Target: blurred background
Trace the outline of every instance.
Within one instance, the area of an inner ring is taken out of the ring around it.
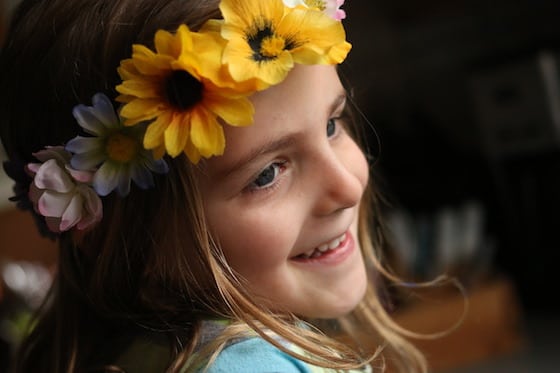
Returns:
[[[437,342],[419,341],[436,371],[472,372],[560,372],[559,343],[553,339],[560,331],[560,309],[557,294],[560,248],[558,212],[560,208],[560,3],[556,0],[434,0],[348,1],[345,6],[348,13],[346,25],[350,41],[356,46],[344,69],[361,109],[374,126],[380,139],[381,151],[377,165],[380,187],[389,200],[389,223],[398,257],[396,266],[406,279],[429,280],[442,273],[457,277],[465,287],[470,308],[462,326]],[[434,333],[452,325],[462,310],[461,296],[448,289],[442,297],[431,295],[401,302],[394,314],[414,330]],[[371,146],[375,147],[375,138],[370,131]]]
[[[377,182],[388,201],[387,216],[395,253],[390,263],[406,281],[429,281],[444,273],[459,279],[464,288],[464,295],[454,286],[436,286],[421,292],[406,287],[388,290],[388,306],[401,324],[420,333],[448,332],[447,336],[433,340],[417,340],[418,346],[426,353],[434,372],[460,373],[489,372],[559,372],[560,366],[556,337],[560,332],[560,307],[557,296],[560,249],[558,214],[560,204],[560,0],[415,0],[369,1],[347,0],[346,28],[354,49],[342,70],[352,87],[359,107],[374,126],[382,148],[376,164]],[[0,171],[0,339],[4,347],[0,353],[0,372],[28,317],[48,285],[56,261],[54,243],[36,236],[30,217],[16,210],[7,202],[12,184]],[[0,38],[17,0],[0,1]],[[373,152],[379,147],[373,131],[367,131]],[[470,308],[463,318],[466,302]]]

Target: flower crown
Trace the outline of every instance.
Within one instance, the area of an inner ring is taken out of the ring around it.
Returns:
[[[116,99],[121,105],[117,114],[109,97],[99,93],[93,96],[92,106],[77,105],[72,113],[87,136],[77,136],[64,146],[48,147],[32,155],[40,162],[28,164],[26,170],[32,181],[28,189],[28,197],[35,212],[43,217],[49,231],[58,233],[72,229],[85,230],[102,219],[102,198],[115,190],[123,197],[129,193],[132,181],[140,188],[146,189],[154,186],[153,173],[165,174],[169,169],[162,156],[175,157],[183,153],[196,164],[201,158],[224,154],[225,138],[221,122],[233,126],[249,126],[253,121],[254,108],[248,98],[251,94],[282,82],[295,64],[339,64],[346,58],[351,46],[345,39],[345,32],[340,21],[346,15],[340,8],[345,0],[222,0],[219,6],[223,19],[208,20],[198,32],[191,31],[186,25],[182,25],[173,33],[159,29],[154,38],[155,51],[143,45],[133,45],[131,58],[121,61],[118,72],[123,82],[115,88],[120,95]]]

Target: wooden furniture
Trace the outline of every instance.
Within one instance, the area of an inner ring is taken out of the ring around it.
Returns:
[[[496,278],[471,289],[466,298],[458,291],[430,289],[406,308],[393,314],[394,320],[401,326],[415,333],[425,334],[444,333],[436,338],[411,340],[424,354],[428,360],[430,372],[442,372],[513,353],[520,350],[526,344],[524,335],[522,315],[515,291],[510,281],[504,278]],[[358,339],[365,351],[375,351],[379,346],[371,337],[364,335]],[[389,360],[388,362],[388,373],[392,373]]]
[[[8,208],[0,210],[0,261],[13,260],[22,260],[42,263],[48,266],[53,265],[56,261],[56,256],[57,250],[55,242],[40,236],[30,213],[11,208]]]

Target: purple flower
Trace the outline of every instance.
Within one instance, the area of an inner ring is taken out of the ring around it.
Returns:
[[[151,151],[143,148],[143,139],[146,129],[145,123],[132,127],[125,127],[115,112],[112,103],[104,94],[98,93],[92,99],[93,106],[78,105],[73,109],[73,114],[79,124],[90,137],[77,136],[66,144],[66,149],[74,154],[71,160],[72,167],[79,170],[94,171],[93,187],[100,196],[106,196],[116,188],[121,196],[126,196],[129,192],[132,179],[142,190],[155,186],[152,172],[161,173],[168,173],[168,166],[163,159],[155,160]]]

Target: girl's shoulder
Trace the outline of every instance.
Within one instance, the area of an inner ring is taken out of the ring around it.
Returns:
[[[208,368],[205,372],[212,373],[292,373],[310,373],[316,370],[311,370],[308,365],[283,352],[260,337],[252,337],[245,339],[239,340],[231,344],[222,350],[213,363]]]
[[[262,338],[256,335],[249,337],[234,340],[225,347],[218,355],[211,365],[201,371],[210,373],[322,373],[334,373],[335,370],[315,366],[302,361],[279,349]],[[298,347],[285,342],[285,346],[290,350],[300,355],[305,355],[304,351]],[[213,335],[221,328],[213,326],[209,326],[213,330],[208,334]],[[365,370],[347,372],[365,373],[372,372],[369,368]]]

